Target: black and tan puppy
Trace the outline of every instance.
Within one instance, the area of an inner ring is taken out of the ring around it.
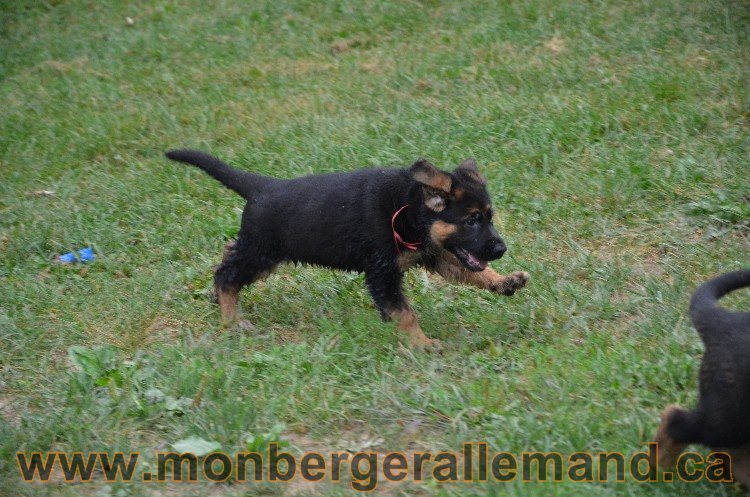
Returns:
[[[676,406],[670,406],[663,412],[656,438],[658,444],[660,464],[664,467],[672,466],[681,452],[690,444],[701,444],[715,451],[730,453],[734,479],[750,487],[750,312],[731,312],[719,306],[718,299],[733,290],[750,286],[750,269],[729,273],[711,280],[699,287],[692,298],[690,308],[691,319],[705,346],[699,377],[700,382],[698,406],[692,412]]]
[[[442,171],[422,159],[407,169],[365,169],[349,173],[322,174],[288,180],[271,178],[233,168],[214,157],[197,151],[179,150],[166,153],[170,159],[195,165],[246,199],[238,239],[228,249],[215,274],[215,287],[224,320],[234,321],[240,288],[270,274],[278,264],[289,261],[365,273],[365,281],[376,306],[385,320],[396,320],[399,328],[408,334],[412,345],[435,346],[423,333],[402,289],[403,273],[412,266],[421,265],[451,281],[470,284],[509,296],[528,282],[528,273],[518,271],[504,277],[488,267],[487,262],[501,257],[507,248],[492,224],[493,213],[485,182],[471,158],[450,173]]]

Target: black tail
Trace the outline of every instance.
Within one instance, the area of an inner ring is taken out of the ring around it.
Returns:
[[[728,311],[719,305],[718,300],[726,294],[738,289],[750,286],[750,269],[744,269],[719,276],[703,284],[695,291],[690,304],[690,313],[693,323],[705,342],[707,338],[711,340],[709,334],[714,330],[722,327],[722,323],[744,315],[750,320],[750,313],[743,313]]]
[[[270,178],[237,169],[230,166],[213,156],[199,151],[189,150],[173,150],[166,152],[166,156],[170,159],[181,162],[190,164],[198,167],[230,189],[247,199],[255,192],[265,184],[270,181]]]

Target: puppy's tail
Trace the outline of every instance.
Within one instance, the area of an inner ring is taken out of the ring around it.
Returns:
[[[191,150],[173,150],[166,152],[166,156],[170,159],[181,162],[190,164],[198,167],[230,189],[236,192],[247,200],[251,195],[272,179],[270,178],[231,167],[219,159],[203,152]]]
[[[690,304],[690,315],[695,327],[701,335],[704,342],[710,342],[721,337],[732,329],[731,323],[739,320],[745,323],[750,323],[750,312],[734,312],[726,310],[719,305],[718,300],[725,295],[737,289],[750,286],[750,269],[744,269],[719,276],[703,284],[695,291]]]

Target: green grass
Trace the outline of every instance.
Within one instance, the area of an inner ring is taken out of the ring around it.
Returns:
[[[421,2],[60,1],[0,1],[0,495],[256,495],[256,487],[123,484],[33,485],[19,483],[15,451],[141,451],[145,456],[191,435],[218,442],[226,452],[246,449],[245,437],[276,429],[298,449],[341,450],[379,437],[378,450],[458,449],[462,441],[483,440],[502,451],[639,451],[655,431],[660,410],[669,403],[694,404],[702,345],[685,315],[691,290],[716,273],[747,266],[750,251],[749,13],[747,1],[605,1]],[[393,326],[379,321],[359,275],[290,266],[242,294],[242,306],[257,330],[222,329],[210,297],[211,269],[238,228],[240,199],[197,171],[164,160],[163,150],[187,146],[206,149],[244,168],[281,177],[410,162],[422,156],[446,168],[473,154],[487,176],[509,254],[492,265],[501,273],[523,268],[533,275],[529,287],[510,299],[448,284],[421,271],[410,272],[406,287],[426,333],[445,342],[443,356],[401,350]],[[406,495],[737,495],[735,487],[704,484],[532,484],[519,481],[503,485],[419,485],[391,489]],[[115,354],[87,375],[70,363],[68,348],[113,345]],[[95,247],[97,262],[83,268],[52,265],[54,255],[89,245]],[[199,405],[170,411],[164,402],[147,403],[151,388],[175,399],[200,397]],[[352,493],[343,485],[314,487],[328,495]],[[748,293],[728,299],[727,306],[749,307]]]

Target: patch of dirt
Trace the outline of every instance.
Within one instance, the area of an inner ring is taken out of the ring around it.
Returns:
[[[146,328],[146,335],[149,336],[168,334],[172,339],[177,339],[180,334],[179,330],[183,327],[183,323],[177,319],[160,316],[157,316]]]
[[[567,49],[566,45],[563,39],[556,36],[548,40],[544,43],[544,47],[555,55],[565,52]]]
[[[319,74],[333,71],[336,67],[332,64],[314,60],[301,59],[294,62],[291,69],[292,73],[297,79],[310,74]]]
[[[323,455],[330,462],[329,454],[335,452],[346,452],[353,454],[358,452],[377,453],[378,477],[377,495],[390,496],[396,495],[400,492],[405,495],[426,495],[426,490],[423,484],[410,482],[413,455],[421,449],[400,450],[398,451],[406,457],[409,464],[409,472],[406,479],[401,482],[394,482],[384,481],[382,470],[385,456],[394,450],[383,447],[384,439],[371,433],[365,426],[350,426],[341,431],[337,440],[318,440],[311,437],[306,433],[288,433],[284,437],[298,457],[305,453],[315,452]],[[284,494],[289,496],[306,495],[326,495],[329,487],[321,482],[309,482],[302,478],[295,478],[286,487]],[[415,445],[416,439],[422,428],[422,423],[417,419],[410,422],[397,423],[402,429],[404,443],[411,446]],[[341,482],[337,484],[340,488],[351,489],[350,484],[351,478],[349,464],[345,462],[341,467]],[[423,470],[425,475],[431,475],[431,465],[426,462]],[[330,481],[328,477],[322,481]]]
[[[661,261],[665,254],[663,249],[657,247],[648,250],[641,259],[641,264],[644,274],[655,276],[664,274],[664,270]]]
[[[197,483],[183,483],[181,484],[161,484],[148,486],[148,494],[157,497],[178,497],[186,495],[200,495],[206,497],[226,497],[243,496],[248,495],[248,485],[209,484]]]
[[[365,71],[371,73],[379,73],[381,68],[381,64],[375,61],[376,62],[366,62],[361,64],[360,67]]]
[[[364,45],[364,41],[359,38],[356,37],[348,39],[340,39],[333,42],[330,46],[330,50],[332,54],[336,55]]]
[[[17,428],[19,428],[21,423],[21,415],[18,402],[8,395],[0,394],[0,416],[4,421]]]
[[[702,70],[708,68],[717,66],[712,57],[712,53],[706,50],[696,49],[697,50],[692,50],[685,54],[683,62],[686,67]]]
[[[82,69],[88,62],[86,58],[77,58],[69,61],[51,60],[44,61],[42,64],[58,71],[67,73]]]
[[[303,342],[303,339],[299,331],[291,328],[275,327],[274,328],[271,333],[277,343],[281,344],[288,343],[292,343],[294,344]]]

